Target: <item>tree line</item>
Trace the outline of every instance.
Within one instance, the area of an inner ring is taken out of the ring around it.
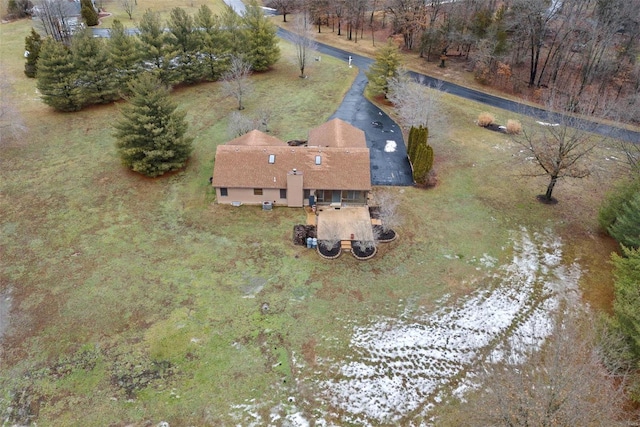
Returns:
[[[613,314],[606,318],[607,336],[610,340],[603,345],[608,366],[612,371],[629,376],[629,397],[636,403],[640,401],[640,237],[640,150],[636,144],[624,144],[622,148],[626,155],[625,163],[628,167],[629,174],[609,195],[599,212],[599,225],[620,244],[620,251],[611,255],[614,280],[614,291]]]
[[[365,34],[385,27],[402,39],[403,50],[415,52],[427,61],[441,61],[442,66],[453,55],[466,60],[478,81],[518,93],[528,87],[532,89],[553,89],[555,98],[561,97],[564,109],[574,111],[586,102],[595,114],[629,122],[640,122],[640,111],[637,107],[640,97],[640,63],[637,59],[640,48],[640,0],[511,0],[507,1],[485,0],[272,0],[266,3],[284,14],[304,10],[310,13],[320,32],[325,27],[356,42]]]
[[[229,7],[218,17],[204,4],[193,17],[180,8],[174,8],[166,22],[162,22],[158,14],[147,9],[133,34],[126,30],[121,22],[114,20],[108,40],[94,37],[91,31],[86,29],[75,32],[69,41],[59,40],[52,36],[43,39],[35,30],[26,39],[27,60],[25,74],[37,77],[37,86],[45,103],[61,111],[75,111],[89,105],[109,103],[126,96],[128,84],[143,72],[152,73],[166,86],[218,80],[231,67],[232,57],[243,57],[253,71],[267,71],[279,58],[280,54],[275,27],[265,16],[261,8],[253,2],[242,17]]]

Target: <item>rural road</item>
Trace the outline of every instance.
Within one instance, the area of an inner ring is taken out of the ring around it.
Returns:
[[[410,72],[411,77],[425,86],[433,87],[452,95],[458,96],[494,107],[548,121],[561,122],[564,115],[557,113],[551,113],[541,108],[533,107],[520,103],[445,81],[440,80],[424,74],[414,72]],[[623,140],[629,142],[640,143],[640,132],[594,122],[587,119],[572,119],[572,123],[594,133]],[[319,52],[347,61],[350,56],[353,64],[361,70],[366,70],[373,61],[372,59],[319,43],[317,43]],[[278,29],[278,36],[288,39],[291,33],[286,30]]]

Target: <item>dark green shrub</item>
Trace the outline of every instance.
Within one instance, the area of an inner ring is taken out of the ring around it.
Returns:
[[[634,194],[640,192],[640,179],[636,179],[632,181],[625,181],[619,184],[610,192],[600,208],[598,215],[598,222],[603,231],[609,232],[610,227],[615,223],[618,217],[622,215],[625,203],[633,198]]]
[[[98,25],[99,21],[98,14],[94,8],[91,0],[81,0],[81,15],[87,26],[94,26]]]
[[[26,59],[25,70],[24,69],[25,75],[31,78],[35,78],[37,71],[37,64],[40,53],[40,49],[42,42],[42,38],[32,27],[30,35],[25,38],[25,51],[29,53]]]
[[[640,248],[640,192],[635,192],[631,198],[622,204],[613,224],[607,228],[610,235],[622,245],[631,248]]]

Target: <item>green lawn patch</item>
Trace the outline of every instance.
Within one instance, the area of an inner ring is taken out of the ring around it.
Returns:
[[[375,316],[397,316],[430,309],[445,295],[462,296],[474,291],[486,274],[482,260],[490,257],[500,264],[510,259],[509,235],[524,227],[532,232],[549,229],[563,239],[568,260],[578,259],[587,274],[581,283],[587,300],[600,309],[610,302],[608,253],[614,246],[598,233],[595,214],[604,189],[609,186],[613,167],[598,153],[599,175],[575,183],[561,182],[557,188],[558,206],[544,206],[534,200],[546,182],[522,178],[518,149],[503,135],[481,129],[472,122],[485,107],[444,95],[447,122],[430,131],[439,183],[434,189],[391,188],[401,201],[400,239],[382,246],[376,258],[366,263],[344,256],[330,262],[291,242],[293,225],[306,221],[303,210],[279,208],[267,212],[252,206],[235,207],[215,205],[210,183],[216,146],[227,141],[227,122],[235,102],[221,97],[217,82],[176,89],[171,96],[186,113],[195,147],[186,169],[157,179],[142,178],[119,164],[110,127],[122,104],[97,107],[71,114],[56,113],[38,101],[34,81],[23,77],[23,44],[31,23],[24,21],[1,25],[0,58],[28,130],[22,139],[0,144],[0,290],[12,289],[10,328],[3,340],[0,415],[19,405],[29,406],[38,425],[139,425],[166,421],[173,425],[230,425],[238,422],[233,415],[249,402],[259,402],[258,414],[268,420],[271,402],[289,402],[293,396],[311,418],[322,410],[312,390],[294,383],[302,362],[312,367],[322,359],[342,360],[353,354],[349,342],[354,325],[368,324]],[[281,139],[306,139],[307,130],[324,122],[336,109],[357,71],[325,56],[308,71],[309,79],[298,79],[290,45],[281,42],[282,57],[272,71],[252,76],[256,91],[243,113],[250,115],[265,107],[271,111],[270,132]],[[65,360],[67,368],[56,374],[53,369]],[[502,111],[492,111],[499,120],[508,119]]]

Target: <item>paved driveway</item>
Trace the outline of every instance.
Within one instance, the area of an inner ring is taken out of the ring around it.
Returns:
[[[367,144],[370,150],[371,170],[371,180],[373,185],[407,186],[413,184],[412,174],[401,129],[392,119],[364,97],[363,93],[367,83],[367,78],[361,69],[355,81],[338,108],[331,118],[340,118],[365,132]]]
[[[349,57],[353,66],[358,67],[360,71],[351,87],[345,96],[341,104],[331,118],[340,118],[365,132],[367,144],[370,150],[371,170],[372,185],[406,186],[413,185],[411,168],[407,158],[406,147],[400,128],[392,119],[376,106],[367,100],[363,94],[367,83],[367,79],[364,73],[372,62],[369,58],[353,54],[327,45],[319,44],[318,51],[323,54],[332,56],[345,61],[345,66],[349,66]],[[290,33],[285,30],[278,29],[278,35],[288,40]]]

